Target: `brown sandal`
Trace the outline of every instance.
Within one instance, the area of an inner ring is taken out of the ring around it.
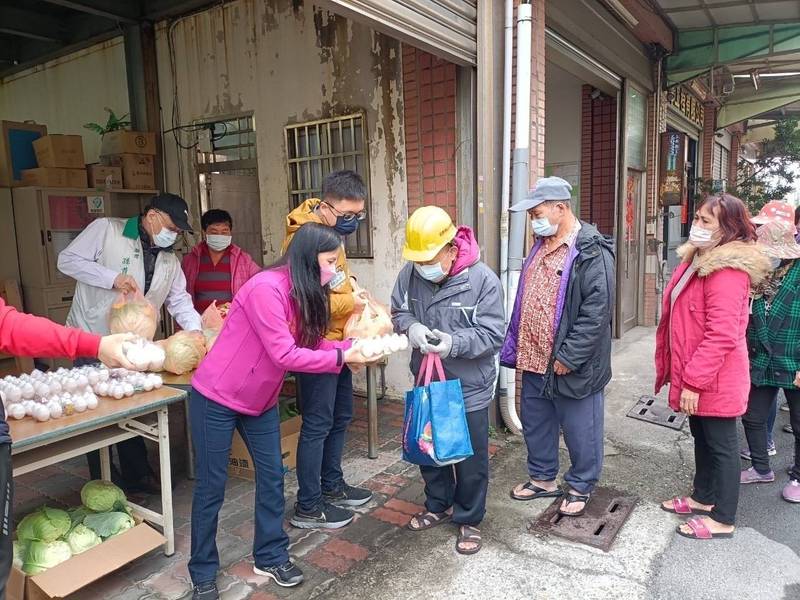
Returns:
[[[412,531],[421,531],[429,529],[450,521],[451,516],[448,512],[439,513],[435,513],[428,511],[423,511],[414,515],[407,525],[407,528]],[[412,525],[415,521],[418,525]]]
[[[456,544],[456,550],[459,554],[466,555],[476,554],[482,547],[482,539],[480,530],[475,527],[467,525],[460,525],[459,532]],[[476,544],[474,548],[466,549],[461,546],[466,543]]]

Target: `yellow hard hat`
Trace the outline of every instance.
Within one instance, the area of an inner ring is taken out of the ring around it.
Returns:
[[[432,260],[444,246],[452,241],[456,235],[456,228],[447,212],[436,206],[424,206],[417,209],[409,218],[406,225],[406,240],[403,252],[403,258],[413,262],[426,262]]]

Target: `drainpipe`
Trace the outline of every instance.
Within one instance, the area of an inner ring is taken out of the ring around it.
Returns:
[[[517,37],[515,147],[513,153],[512,183],[513,205],[523,199],[529,187],[531,62],[532,8],[530,2],[517,6]],[[501,248],[501,262],[505,271],[506,313],[510,321],[524,257],[526,225],[526,213],[508,213],[509,197],[507,192],[508,180],[506,153],[510,153],[510,139],[504,147],[504,175],[503,217],[501,235],[508,240],[507,247]],[[516,409],[515,370],[503,369],[501,380],[501,413],[507,427],[514,433],[521,433],[522,428]],[[508,120],[504,119],[504,127],[508,122],[508,131],[504,130],[504,144],[507,133],[510,137],[511,87],[511,30],[509,23],[513,18],[509,13],[509,8],[513,9],[513,2],[506,0],[506,45],[505,98]],[[504,383],[506,395],[502,396]]]

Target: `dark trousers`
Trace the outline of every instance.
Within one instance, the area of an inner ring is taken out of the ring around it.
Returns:
[[[238,431],[247,447],[255,467],[255,520],[253,550],[254,562],[259,568],[284,564],[288,559],[288,537],[283,529],[284,504],[283,475],[280,440],[280,420],[277,406],[258,416],[249,416],[238,413],[206,398],[193,389],[190,395],[190,421],[194,444],[196,477],[193,495],[191,522],[191,556],[188,567],[194,586],[215,581],[219,567],[219,557],[216,542],[218,515],[224,499],[228,465],[234,429]]]
[[[747,411],[741,418],[751,455],[752,465],[758,473],[765,474],[771,471],[770,462],[767,449],[770,434],[769,425],[770,415],[777,411],[777,399],[779,388],[767,386],[756,387],[751,385]],[[793,425],[793,429],[800,414],[800,389],[783,389],[790,409],[790,419]],[[795,456],[794,469],[800,480],[800,441],[800,433],[795,433]]]
[[[576,491],[582,494],[590,494],[600,478],[604,456],[604,415],[603,411],[604,399],[602,391],[579,400],[555,396],[547,398],[544,392],[544,376],[524,371],[522,380],[521,403],[521,420],[528,453],[528,471],[532,479],[543,481],[555,480],[559,471],[559,429],[563,432],[571,463],[570,469],[564,474],[564,481]]]
[[[479,526],[485,514],[489,472],[488,439],[488,408],[479,410],[466,413],[467,423],[473,451],[472,456],[460,462],[443,467],[431,466],[420,466],[421,473],[425,482],[426,510],[436,513],[441,513],[453,507],[452,521],[459,524]]]
[[[691,433],[695,441],[695,470],[693,499],[701,504],[714,505],[710,515],[716,522],[734,526],[738,504],[740,485],[740,464],[736,418],[726,418],[691,416],[689,420]]]
[[[302,416],[302,425],[298,442],[296,471],[298,482],[297,504],[300,509],[306,512],[312,512],[321,504],[323,492],[337,492],[343,487],[344,481],[341,464],[347,426],[352,421],[353,409],[352,373],[346,366],[339,374],[295,374],[299,388],[298,406]]]
[[[11,447],[10,443],[0,444],[0,517],[3,521],[0,525],[0,599],[5,599],[7,581],[11,570],[13,558],[12,539],[13,525],[12,521],[13,503],[13,483],[12,470]]]
[[[113,453],[111,457],[112,462],[112,479],[119,485],[127,489],[135,489],[146,476],[155,474],[148,461],[147,450],[144,438],[138,436],[115,444],[119,460],[119,469],[113,464]],[[99,451],[92,451],[87,454],[87,458],[91,479],[101,479],[100,456]],[[91,358],[78,358],[73,363],[75,367],[99,364],[97,359]]]

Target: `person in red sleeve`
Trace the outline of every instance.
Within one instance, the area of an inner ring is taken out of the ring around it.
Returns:
[[[131,334],[108,335],[103,337],[60,325],[45,318],[18,312],[15,308],[8,306],[0,298],[0,352],[17,356],[52,358],[74,358],[82,356],[96,357],[109,367],[135,368],[125,357],[122,347],[124,341],[136,337]],[[10,517],[13,501],[13,485],[11,451],[11,439],[2,404],[0,402],[0,514],[3,520],[0,529],[0,598],[4,598],[7,579],[10,572],[13,557],[11,533],[13,529]]]

